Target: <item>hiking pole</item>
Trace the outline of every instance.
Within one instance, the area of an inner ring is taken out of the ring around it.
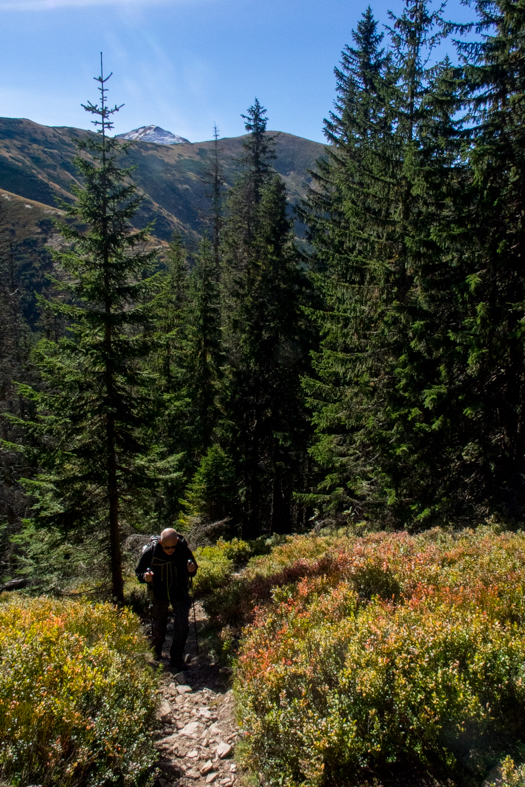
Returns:
[[[195,607],[195,600],[193,586],[193,577],[190,577],[191,594],[192,606],[193,610],[194,630],[195,636],[196,652],[199,656],[199,650],[197,630],[197,625]]]

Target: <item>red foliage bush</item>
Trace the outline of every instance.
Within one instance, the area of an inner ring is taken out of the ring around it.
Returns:
[[[306,537],[294,538],[267,557],[259,559],[236,581],[233,608],[220,610],[225,619],[234,610],[252,623],[245,631],[236,672],[236,689],[241,722],[248,733],[250,760],[254,768],[265,773],[269,782],[291,787],[346,783],[349,772],[354,784],[364,783],[372,774],[413,773],[429,772],[438,778],[444,773],[463,784],[470,773],[478,780],[519,742],[525,716],[525,535],[496,534],[488,529],[456,535],[436,530],[416,537],[404,533],[376,534],[362,538],[327,538],[308,545]]]

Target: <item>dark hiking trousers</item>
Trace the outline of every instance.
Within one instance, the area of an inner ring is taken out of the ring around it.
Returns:
[[[188,595],[177,601],[171,602],[174,614],[173,631],[173,640],[170,652],[170,658],[173,664],[182,661],[185,646],[189,631],[189,616],[191,601]],[[166,634],[169,607],[170,603],[168,600],[161,600],[153,599],[151,608],[152,620],[152,642],[156,656],[160,658]]]

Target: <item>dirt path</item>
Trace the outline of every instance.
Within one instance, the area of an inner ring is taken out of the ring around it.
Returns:
[[[233,760],[235,744],[239,734],[233,713],[233,698],[228,679],[201,646],[199,655],[196,651],[193,621],[187,646],[190,668],[186,673],[172,674],[166,666],[161,682],[162,700],[160,710],[160,727],[155,745],[159,754],[158,766],[162,774],[157,783],[158,787],[185,787],[190,784],[196,787],[208,785],[231,787],[239,782],[236,765]],[[196,603],[197,625],[201,629],[206,618],[201,606]],[[168,636],[163,653],[168,654],[171,642],[169,626]]]

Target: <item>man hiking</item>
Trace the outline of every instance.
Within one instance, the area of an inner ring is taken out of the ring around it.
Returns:
[[[189,577],[195,574],[197,565],[185,539],[171,527],[162,531],[159,539],[152,539],[152,543],[145,548],[135,571],[139,582],[148,584],[152,599],[152,641],[156,658],[160,661],[166,633],[169,606],[171,603],[174,613],[174,623],[173,640],[170,652],[170,666],[179,672],[184,669],[183,653],[189,630],[189,615],[191,604],[188,588]]]

